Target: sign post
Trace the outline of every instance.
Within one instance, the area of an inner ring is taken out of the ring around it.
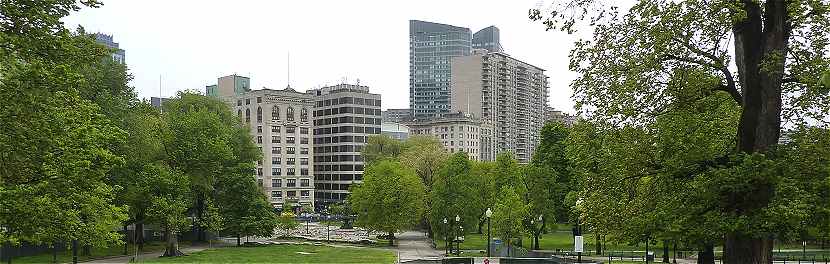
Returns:
[[[574,253],[575,251],[578,255],[578,262],[581,262],[581,254],[583,251],[583,236],[579,235],[575,236],[574,237]]]

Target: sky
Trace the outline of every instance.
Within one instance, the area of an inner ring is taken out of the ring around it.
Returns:
[[[500,29],[502,47],[513,57],[545,69],[549,79],[549,105],[565,112],[574,112],[569,84],[577,75],[568,70],[568,55],[577,37],[558,31],[545,31],[543,24],[528,20],[528,10],[542,5],[541,0],[415,1],[324,1],[318,0],[296,1],[212,1],[102,0],[104,5],[98,9],[85,8],[63,19],[67,27],[73,29],[81,24],[87,32],[99,32],[113,35],[114,39],[126,53],[126,62],[134,79],[132,83],[141,99],[156,96],[169,97],[181,90],[194,89],[203,92],[206,85],[215,84],[218,77],[236,73],[251,78],[251,88],[283,89],[288,83],[288,57],[290,52],[290,85],[300,91],[344,82],[368,85],[371,92],[382,94],[383,108],[408,108],[408,20],[414,19],[448,24],[470,28],[473,33],[492,24]]]

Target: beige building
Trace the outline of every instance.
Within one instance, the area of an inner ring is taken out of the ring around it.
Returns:
[[[576,120],[576,116],[557,110],[549,106],[546,110],[546,121],[551,122],[556,122],[564,124],[566,126],[572,126]]]
[[[315,104],[311,94],[298,92],[289,87],[282,90],[263,89],[259,90],[251,90],[228,97],[219,97],[231,104],[233,109],[245,124],[249,125],[256,144],[262,152],[264,158],[257,162],[256,175],[257,181],[273,206],[277,208],[290,209],[305,205],[314,206],[314,181],[312,137],[312,112]],[[219,79],[219,87],[223,86],[223,78]]]
[[[530,161],[538,143],[540,131],[546,120],[546,111],[548,92],[548,81],[543,69],[518,60],[502,52],[489,52],[477,49],[469,56],[454,57],[451,61],[451,111],[462,112],[479,119],[482,125],[493,127],[493,138],[496,153],[511,151],[520,163],[526,163]]]
[[[460,113],[448,114],[440,118],[434,118],[422,120],[417,120],[406,124],[409,128],[409,132],[410,136],[421,135],[425,135],[434,137],[439,140],[446,150],[452,153],[462,151],[467,153],[470,159],[480,161],[490,161],[495,160],[495,149],[493,146],[492,128],[481,123],[478,119],[466,116]]]

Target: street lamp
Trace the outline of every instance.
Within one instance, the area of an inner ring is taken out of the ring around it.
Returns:
[[[456,245],[456,254],[458,254],[460,249],[460,242],[456,241],[458,240],[458,236],[457,231],[455,235],[454,241]],[[455,218],[455,224],[460,226],[459,221],[460,223],[460,219],[461,220],[459,215],[456,215]]]
[[[487,256],[488,258],[491,257],[491,238],[490,223],[490,219],[492,216],[492,210],[489,208],[486,209],[485,215],[487,219],[487,230],[488,234],[487,241]]]
[[[542,228],[544,228],[543,217],[544,216],[540,214],[537,222],[540,226],[536,236],[535,237],[535,250],[539,250],[539,235],[541,235]],[[534,227],[535,229],[535,226]]]
[[[449,242],[448,233],[450,232],[445,232],[445,255],[449,255],[448,246],[449,248]],[[448,223],[448,222],[447,218],[443,218],[443,222],[446,227]],[[447,231],[450,231],[448,227]]]
[[[579,212],[577,212],[576,220],[575,237],[575,243],[576,241],[576,236],[580,236],[581,237],[582,235],[580,227],[580,217]],[[576,202],[577,211],[578,209],[579,211],[582,202],[582,198],[579,198]],[[580,251],[576,253],[578,258],[577,263],[581,263],[582,252],[581,251],[583,250],[579,250]],[[581,249],[582,249],[583,245],[579,245]]]

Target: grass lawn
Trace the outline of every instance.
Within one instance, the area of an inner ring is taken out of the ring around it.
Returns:
[[[205,250],[186,256],[171,258],[161,258],[149,260],[143,263],[394,263],[396,259],[395,251],[370,248],[339,247],[304,245],[270,245],[257,247],[230,247]]]
[[[85,256],[81,255],[83,251],[79,247],[79,261],[83,261],[111,256],[118,256],[123,255],[124,245],[114,245],[107,247],[99,248],[93,247],[90,251],[90,256]],[[51,252],[47,252],[47,253],[31,256],[13,258],[12,263],[52,263],[53,256]],[[144,245],[142,253],[162,251],[164,250],[164,246],[163,242],[149,242]],[[63,251],[59,251],[57,255],[57,259],[59,263],[64,263],[71,262],[72,258],[72,254],[71,250],[67,250]],[[130,244],[128,247],[128,254],[134,254],[136,249],[134,245]],[[180,242],[180,246],[188,246],[190,242]]]

